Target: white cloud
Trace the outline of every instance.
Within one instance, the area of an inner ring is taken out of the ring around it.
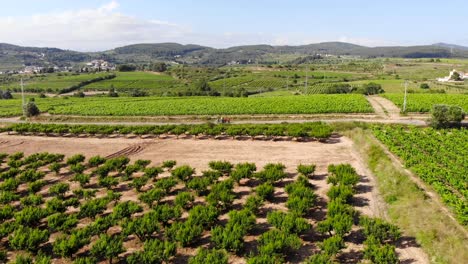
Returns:
[[[184,44],[190,43],[216,47],[230,47],[240,45],[267,44],[278,45],[300,45],[332,40],[318,38],[306,33],[291,32],[282,34],[275,34],[259,32],[253,33],[228,32],[215,34],[207,34],[202,32],[193,32],[190,27],[179,25],[170,21],[163,21],[156,19],[143,19],[121,13],[119,9],[119,3],[114,0],[104,5],[91,9],[72,10],[33,15],[26,17],[0,17],[0,42],[9,43],[26,46],[54,47],[84,51],[100,51],[135,43],[147,43],[176,42]],[[337,37],[338,40],[371,46],[391,44],[386,41],[360,38]]]
[[[119,5],[115,0],[109,3],[95,9],[87,9],[71,11],[67,11],[44,14],[39,14],[28,17],[8,17],[0,18],[0,42],[4,42],[22,45],[35,46],[43,46],[56,47],[79,50],[103,50],[115,47],[134,43],[155,42],[165,42],[184,39],[184,36],[191,34],[189,29],[169,22],[156,20],[145,20],[123,14],[117,12]]]

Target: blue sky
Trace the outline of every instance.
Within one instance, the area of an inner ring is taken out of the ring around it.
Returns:
[[[177,0],[154,1],[140,0],[108,0],[92,1],[24,0],[20,2],[2,0],[0,12],[0,42],[34,46],[46,46],[82,50],[103,50],[133,43],[150,42],[166,42],[193,43],[216,47],[226,47],[245,44],[297,45],[327,41],[343,41],[370,46],[431,44],[437,42],[446,42],[468,46],[468,3],[464,0],[455,0],[448,2],[429,0],[402,1],[338,0],[295,0],[285,1],[273,0],[199,1]]]

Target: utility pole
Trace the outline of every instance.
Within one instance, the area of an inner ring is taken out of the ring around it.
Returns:
[[[405,81],[405,91],[404,96],[403,109],[403,113],[406,113],[407,99],[407,91],[408,81]]]
[[[305,95],[307,95],[308,91],[308,76],[309,66],[307,66],[306,71],[305,86]]]
[[[21,84],[22,100],[22,104],[23,116],[26,117],[25,107],[25,103],[24,90],[23,78],[21,78]]]

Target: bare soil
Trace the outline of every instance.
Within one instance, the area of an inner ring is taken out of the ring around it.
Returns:
[[[259,169],[268,163],[283,163],[286,167],[286,171],[291,174],[291,178],[277,184],[275,190],[275,201],[265,204],[262,208],[263,213],[257,219],[257,227],[255,233],[246,237],[246,245],[247,251],[254,250],[256,246],[256,240],[261,233],[268,229],[266,222],[266,212],[277,209],[286,210],[285,203],[287,196],[283,188],[286,184],[294,180],[297,164],[317,164],[316,172],[310,181],[316,188],[315,192],[320,196],[317,208],[311,212],[312,223],[315,227],[317,221],[322,220],[325,215],[326,193],[329,187],[326,181],[327,168],[329,164],[351,163],[362,177],[354,203],[357,210],[366,215],[380,217],[385,217],[385,205],[377,191],[374,178],[359,155],[353,148],[353,142],[347,137],[337,137],[329,143],[287,141],[283,142],[261,141],[176,139],[102,138],[64,138],[11,136],[3,134],[0,138],[0,152],[13,153],[21,151],[27,155],[39,152],[61,153],[67,156],[82,153],[89,157],[96,155],[112,157],[118,155],[128,155],[132,160],[143,159],[151,160],[153,165],[160,165],[163,161],[171,159],[177,161],[179,165],[187,164],[196,168],[198,174],[207,169],[209,161],[216,160],[226,160],[233,163],[248,162],[255,162]],[[406,239],[397,250],[403,263],[429,263],[427,256],[412,239]],[[303,236],[304,243],[300,250],[287,261],[291,263],[301,263],[306,257],[317,251],[316,243],[318,234],[311,232]],[[362,249],[362,238],[357,235],[350,235],[347,239],[347,248],[340,256],[340,261],[347,263],[358,263],[354,259],[362,253],[357,252]],[[252,191],[253,185],[247,180],[234,190],[238,198],[234,203],[234,207],[241,207],[248,195]],[[196,248],[184,248],[178,252],[175,263],[184,263],[189,256],[196,254]],[[122,200],[137,200],[137,194],[132,189],[122,193]],[[233,255],[230,259],[230,263],[245,263],[245,259]],[[139,245],[133,240],[127,245],[130,251],[134,251]],[[208,233],[199,244],[203,246],[208,244],[209,237]],[[221,221],[227,216],[220,216]]]

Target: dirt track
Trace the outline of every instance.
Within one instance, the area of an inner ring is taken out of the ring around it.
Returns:
[[[343,137],[335,139],[334,143],[327,144],[316,142],[301,143],[297,142],[245,141],[226,140],[160,139],[141,139],[55,138],[0,135],[0,152],[14,153],[20,151],[25,152],[26,155],[38,152],[62,153],[69,156],[78,153],[84,153],[88,157],[95,155],[108,156],[127,155],[132,159],[146,159],[151,160],[153,165],[159,165],[162,161],[170,159],[177,160],[179,165],[188,164],[196,168],[198,173],[208,168],[207,163],[212,160],[226,160],[233,163],[246,162],[255,162],[259,168],[268,163],[280,162],[286,165],[288,172],[294,173],[297,165],[301,163],[317,165],[316,177],[311,182],[317,187],[316,192],[323,198],[328,188],[325,177],[328,164],[351,163],[362,177],[358,190],[356,208],[362,213],[367,215],[381,217],[385,216],[385,210],[384,205],[375,187],[375,182],[371,174],[358,154],[353,149],[353,144],[350,139]],[[402,260],[406,263],[429,263],[426,254],[419,248],[412,246],[397,249]],[[362,246],[349,241],[346,254],[353,254],[348,250],[360,250]],[[297,254],[309,254],[313,243],[305,242],[304,251]],[[284,196],[284,188],[277,188],[275,196]],[[232,258],[231,263],[245,263],[243,259]],[[270,205],[279,208],[283,208],[285,204],[279,203]],[[265,218],[258,218],[258,223],[266,222]],[[242,188],[235,192],[249,191]],[[184,253],[194,255],[194,251]]]

